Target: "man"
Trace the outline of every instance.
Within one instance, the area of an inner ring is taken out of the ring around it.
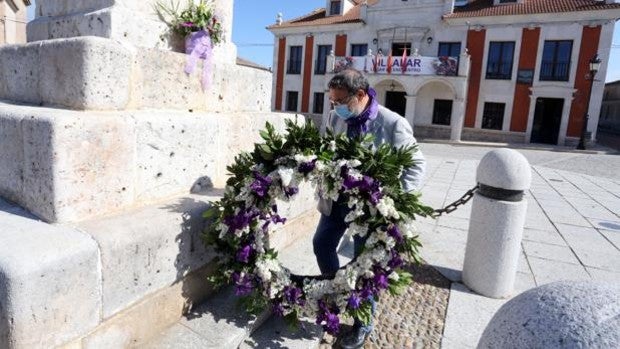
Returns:
[[[385,142],[395,147],[416,145],[411,126],[403,117],[378,104],[375,93],[362,73],[356,70],[348,69],[334,76],[329,83],[329,96],[334,109],[322,125],[322,132],[328,129],[336,133],[345,133],[350,137],[356,137],[367,133],[373,135],[375,147]],[[341,199],[335,202],[320,200],[319,209],[322,215],[313,240],[313,248],[322,274],[334,274],[340,267],[336,248],[346,229],[345,218],[349,210],[345,201]],[[418,188],[425,172],[425,159],[419,150],[413,155],[415,164],[411,167],[404,170],[401,179],[403,190],[412,191]],[[372,329],[372,323],[366,327],[360,323],[355,323],[352,330],[341,339],[342,348],[361,348]],[[360,251],[365,240],[354,236],[356,256]]]

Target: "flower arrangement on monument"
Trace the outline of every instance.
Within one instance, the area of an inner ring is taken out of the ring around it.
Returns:
[[[189,0],[185,9],[180,10],[180,4],[171,0],[169,5],[165,5],[161,2],[157,2],[155,6],[159,15],[168,25],[173,33],[185,38],[185,50],[188,57],[185,72],[189,74],[193,73],[199,60],[204,60],[202,83],[203,90],[206,90],[211,85],[212,67],[213,47],[221,43],[223,35],[223,29],[221,23],[215,14],[213,0],[202,0],[197,4]]]
[[[261,133],[264,143],[256,144],[253,152],[239,154],[228,170],[231,174],[222,199],[214,203],[204,216],[211,220],[205,235],[206,244],[214,246],[218,255],[216,273],[210,280],[216,287],[231,283],[248,312],[258,314],[268,308],[294,325],[302,317],[311,317],[332,335],[339,332],[342,317],[348,316],[367,324],[371,321],[372,299],[378,300],[378,296],[385,291],[397,294],[412,281],[412,276],[402,268],[406,261],[418,261],[420,244],[413,221],[416,216],[428,216],[433,210],[419,203],[419,195],[406,192],[401,187],[400,172],[413,164],[412,154],[416,151],[413,147],[396,149],[388,145],[373,148],[372,135],[350,139],[344,135],[328,134],[322,137],[311,123],[300,125],[288,120],[285,134],[280,134],[269,124]],[[277,200],[290,201],[297,193],[302,182],[311,182],[316,188],[317,197],[328,200],[345,199],[351,209],[345,220],[348,226],[347,234],[366,238],[361,254],[333,275],[305,276],[294,274],[278,261],[278,253],[270,246],[269,239],[278,224],[284,224],[287,220],[278,213]]]

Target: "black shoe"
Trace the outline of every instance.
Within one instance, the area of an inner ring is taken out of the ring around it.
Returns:
[[[352,330],[343,337],[340,344],[341,348],[346,349],[355,349],[362,348],[364,344],[367,337],[369,336],[370,332],[359,326],[354,326]]]

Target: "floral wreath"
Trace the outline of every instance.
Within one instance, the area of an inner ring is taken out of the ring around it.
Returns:
[[[205,234],[205,242],[216,247],[218,268],[216,274],[209,279],[217,287],[231,283],[248,312],[258,314],[269,306],[276,315],[283,316],[291,324],[297,324],[301,316],[313,318],[329,333],[335,334],[339,332],[341,316],[349,316],[368,325],[372,316],[372,297],[376,298],[385,290],[397,294],[412,281],[412,276],[402,269],[406,261],[419,262],[418,250],[421,245],[415,233],[413,222],[416,215],[427,216],[433,209],[419,204],[419,195],[405,192],[401,187],[400,178],[403,169],[413,165],[412,155],[414,147],[397,149],[385,144],[374,149],[371,135],[352,139],[329,132],[323,138],[311,123],[300,125],[287,120],[285,135],[278,134],[269,122],[261,135],[265,142],[256,145],[253,153],[241,153],[228,169],[231,174],[223,197],[204,213],[204,217],[212,220]],[[269,234],[276,224],[283,224],[287,220],[278,214],[276,199],[288,201],[298,193],[299,184],[308,181],[314,185],[320,198],[334,201],[343,196],[351,209],[345,220],[348,226],[346,233],[351,236],[358,235],[365,238],[365,244],[360,254],[333,275],[313,276],[294,275],[277,260],[277,252],[269,247]]]

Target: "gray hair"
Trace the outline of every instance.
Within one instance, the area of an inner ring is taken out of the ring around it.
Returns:
[[[361,89],[368,93],[369,83],[367,79],[360,71],[353,69],[347,69],[341,72],[340,72],[333,77],[330,81],[328,85],[329,89],[342,89],[347,90],[349,95],[355,95],[359,89]]]

